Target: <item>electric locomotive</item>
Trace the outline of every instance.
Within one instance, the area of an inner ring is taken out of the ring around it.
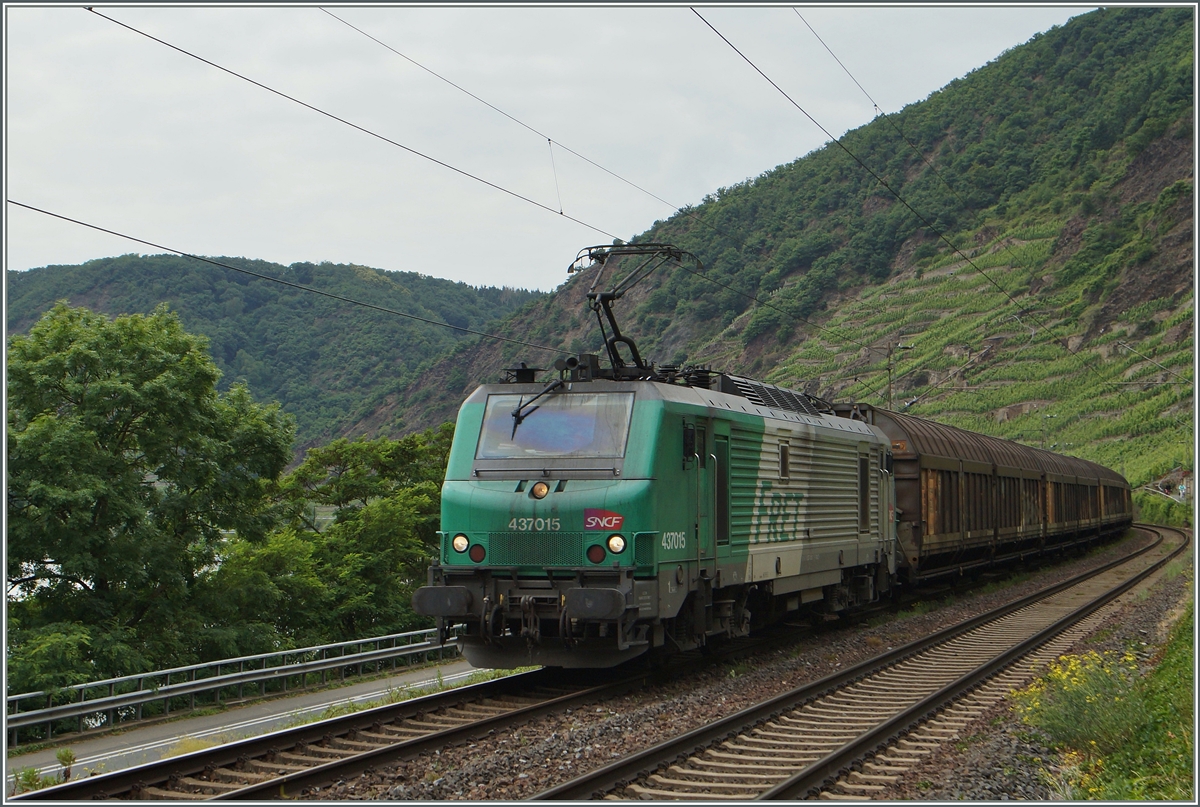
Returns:
[[[557,388],[538,397],[544,385],[515,382],[481,386],[462,404],[442,495],[441,556],[414,600],[416,611],[467,625],[461,640],[465,656],[476,666],[507,667],[531,664],[571,667],[608,667],[657,647],[673,652],[700,646],[719,636],[745,636],[757,615],[828,598],[831,608],[871,601],[887,588],[894,569],[890,488],[885,482],[888,441],[868,424],[821,414],[801,395],[731,376],[702,373],[679,374],[677,381],[617,380],[595,375],[596,357],[586,355]],[[777,408],[719,388],[728,385],[796,401],[793,409]]]
[[[618,327],[610,305],[661,263],[694,257],[667,245],[643,244],[585,250],[600,267],[588,296],[605,338],[609,367],[589,353],[556,362],[557,379],[537,384],[537,368],[512,367],[502,383],[479,386],[461,406],[443,488],[439,555],[413,600],[416,612],[436,618],[444,640],[457,623],[464,655],[474,666],[500,668],[534,664],[567,667],[609,667],[649,652],[668,654],[709,645],[801,609],[830,615],[875,601],[905,582],[1093,538],[1129,525],[1128,485],[1119,475],[1093,464],[860,405],[833,405],[811,395],[708,369],[648,365]],[[629,257],[646,258],[609,292],[596,292],[606,260]]]

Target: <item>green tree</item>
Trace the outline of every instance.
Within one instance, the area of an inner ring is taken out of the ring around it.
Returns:
[[[114,319],[61,302],[28,332],[10,338],[7,377],[8,551],[10,689],[59,685],[79,676],[92,679],[193,661],[211,623],[191,606],[196,583],[215,563],[224,530],[248,539],[262,538],[273,524],[268,493],[289,459],[294,425],[275,405],[257,405],[243,386],[222,395],[215,389],[220,374],[207,354],[205,338],[185,333],[177,317],[162,305],[150,315],[122,316]]]
[[[346,515],[318,537],[318,551],[328,572],[333,595],[327,618],[331,635],[342,638],[364,637],[427,627],[428,621],[412,612],[411,595],[416,586],[423,584],[431,555],[430,543],[438,514],[436,487],[427,481],[411,487],[400,488],[384,498],[376,499]]]
[[[437,519],[440,507],[440,487],[453,434],[453,423],[398,439],[338,439],[327,445],[309,449],[300,465],[281,479],[277,489],[278,512],[288,523],[257,542],[229,535],[217,551],[218,564],[197,583],[197,611],[208,615],[212,625],[204,632],[203,657],[215,658],[346,640],[427,627],[429,623],[411,610],[411,591],[422,582],[436,547]]]
[[[314,518],[314,507],[332,507],[339,520],[364,507],[373,499],[388,496],[401,489],[428,483],[434,484],[433,503],[439,503],[437,488],[443,477],[453,435],[453,422],[441,426],[395,440],[385,437],[369,440],[340,438],[324,446],[309,449],[300,465],[283,479],[280,486],[283,498],[291,506],[293,517],[304,527],[314,532],[319,530]]]

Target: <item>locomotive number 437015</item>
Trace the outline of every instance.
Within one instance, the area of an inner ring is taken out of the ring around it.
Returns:
[[[661,545],[664,550],[677,549],[686,549],[686,534],[683,532],[663,532],[661,539]]]
[[[508,524],[509,530],[520,531],[559,531],[561,528],[561,523],[559,518],[514,518]]]

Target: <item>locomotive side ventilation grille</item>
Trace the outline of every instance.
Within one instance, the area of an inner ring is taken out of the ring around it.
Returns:
[[[803,393],[742,377],[726,375],[722,379],[732,383],[732,389],[723,383],[721,391],[744,397],[756,404],[818,417],[821,413],[809,397]]]
[[[636,533],[634,543],[634,561],[637,566],[653,566],[656,543],[660,533],[655,532],[653,533]]]

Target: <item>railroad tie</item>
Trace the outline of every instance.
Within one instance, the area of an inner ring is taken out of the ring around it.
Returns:
[[[900,777],[896,775],[872,774],[863,773],[858,771],[851,771],[848,778],[849,782],[855,783],[881,785],[886,785],[898,781]]]
[[[335,738],[328,743],[325,747],[329,748],[358,751],[367,751],[378,747],[377,743],[362,742],[343,738]]]
[[[776,732],[759,729],[754,729],[750,736],[744,737],[745,741],[755,743],[769,743],[774,746],[787,747],[802,747],[822,748],[833,747],[856,737],[856,733],[849,733],[841,735],[830,735],[825,737],[805,738],[795,732]]]
[[[840,781],[835,784],[835,789],[839,789],[843,792],[853,794],[868,795],[881,793],[887,789],[885,785],[868,783],[861,783],[850,781]]]
[[[709,757],[720,760],[729,760],[736,763],[789,763],[805,765],[815,761],[820,758],[821,754],[786,754],[780,753],[769,756],[751,755],[766,751],[766,749],[741,749],[737,746],[726,743],[721,747],[736,750],[744,750],[752,752],[752,754],[742,754],[712,749],[706,749],[705,754]]]
[[[826,790],[820,793],[819,798],[825,800],[856,801],[867,801],[871,799],[867,796],[857,794],[835,793]]]
[[[266,781],[277,777],[272,775],[254,772],[250,770],[238,771],[227,768],[217,768],[212,773],[212,777],[214,781],[227,781],[237,783],[252,783]]]
[[[797,764],[765,764],[751,762],[749,758],[742,758],[743,761],[735,762],[723,762],[705,758],[691,758],[690,764],[714,770],[755,771],[789,774],[797,769]],[[810,761],[816,761],[817,757],[813,756]]]
[[[422,728],[431,733],[441,731],[471,721],[441,719],[436,721],[432,720],[415,720],[406,721],[406,725],[416,728]]]
[[[745,771],[732,774],[726,771],[714,771],[695,768],[687,768],[676,765],[668,767],[668,772],[680,776],[691,776],[701,780],[712,779],[732,780],[741,783],[756,783],[762,785],[769,785],[787,778],[787,773],[762,774]],[[702,781],[696,783],[698,787],[707,784],[707,782]]]
[[[660,800],[686,800],[690,801],[705,800],[716,801],[751,800],[759,795],[757,791],[745,791],[738,793],[682,793],[670,790],[662,790],[655,788],[650,788],[635,784],[627,786],[628,791],[641,798]]]
[[[379,732],[363,730],[357,731],[357,737],[373,741],[378,741],[372,744],[377,746],[379,743],[390,744],[394,743],[396,738],[392,735]]]
[[[491,707],[476,703],[470,703],[454,708],[452,711],[474,716],[477,717],[488,717],[508,713],[513,709],[497,706],[491,706]]]
[[[180,784],[193,788],[197,788],[210,791],[217,794],[240,789],[244,785],[237,783],[196,779],[192,777],[181,777]]]
[[[277,776],[286,775],[286,774],[305,770],[306,766],[292,764],[268,762],[263,760],[253,759],[248,761],[247,766],[249,770],[256,772],[267,773],[271,773]]]
[[[142,798],[149,800],[193,801],[197,800],[197,794],[189,793],[148,786],[141,789]]]

